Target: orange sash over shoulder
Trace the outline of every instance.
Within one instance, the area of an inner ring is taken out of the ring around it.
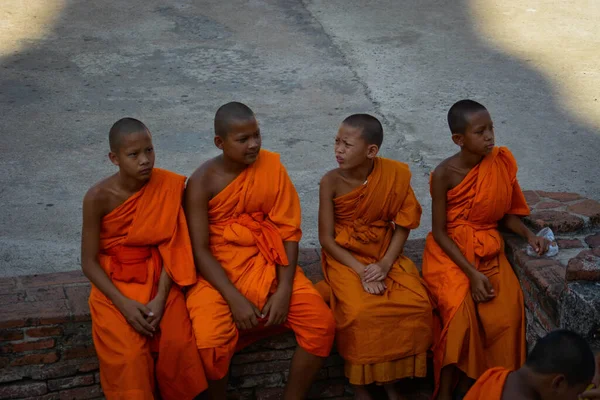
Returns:
[[[432,343],[432,309],[428,293],[413,262],[403,255],[399,256],[389,272],[385,281],[387,289],[383,296],[371,295],[364,290],[359,276],[355,271],[339,262],[323,250],[323,269],[326,281],[331,289],[330,303],[336,320],[336,334],[338,350],[346,361],[346,374],[352,384],[388,383],[405,377],[426,376],[426,354]],[[421,208],[410,185],[411,174],[406,164],[383,158],[376,158],[374,167],[365,184],[346,194],[334,199],[335,223],[335,242],[352,253],[355,258],[366,266],[384,258],[389,246],[396,225],[410,229],[418,227],[421,215]]]
[[[529,209],[516,177],[517,167],[515,159],[507,148],[500,147],[495,149],[470,171],[460,184],[447,193],[447,233],[477,270],[486,275],[494,287],[497,296],[491,301],[475,305],[471,297],[469,279],[438,245],[431,233],[427,237],[423,263],[423,276],[434,296],[438,306],[443,326],[440,338],[434,349],[434,364],[437,384],[442,366],[455,363],[470,377],[476,379],[488,368],[498,366],[517,370],[525,360],[525,329],[522,293],[517,279],[504,253],[504,242],[497,228],[498,222],[507,214],[528,215]]]
[[[496,367],[485,372],[477,381],[469,391],[464,398],[464,400],[501,400],[506,381],[511,371],[501,367]]]
[[[174,284],[168,297],[160,326],[160,332],[151,339],[141,335],[130,326],[111,301],[93,286],[89,302],[92,319],[94,343],[100,363],[100,373],[104,394],[108,400],[125,399],[142,400],[153,399],[156,394],[155,383],[156,379],[162,398],[176,400],[191,399],[207,387],[203,368],[195,347],[195,342],[183,295],[179,286],[190,285],[197,280],[185,216],[181,206],[185,177],[164,170],[154,169],[148,183],[139,191],[110,213],[104,217],[101,225],[99,262],[116,287],[127,297],[144,304],[154,298],[162,268],[166,269]],[[158,353],[157,361],[152,353]]]

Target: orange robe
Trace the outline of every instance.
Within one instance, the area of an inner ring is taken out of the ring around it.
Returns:
[[[498,221],[508,214],[523,216],[528,215],[529,209],[516,177],[517,169],[516,161],[508,149],[501,147],[495,149],[470,171],[460,184],[447,193],[447,232],[465,256],[479,271],[487,276],[494,288],[496,296],[493,300],[483,303],[475,304],[471,296],[469,279],[438,245],[431,233],[427,237],[423,263],[423,276],[437,303],[443,327],[440,337],[434,348],[434,369],[437,393],[441,369],[447,365],[454,364],[472,379],[476,379],[489,368],[499,366],[516,371],[524,363],[526,354],[524,312],[523,297],[519,282],[504,252],[504,242],[497,228]]]
[[[185,177],[164,170],[154,169],[148,184],[103,218],[101,229],[99,262],[116,287],[126,296],[145,305],[156,295],[158,282],[163,266],[174,281],[166,302],[159,333],[150,338],[140,334],[132,328],[111,301],[97,287],[92,287],[89,302],[92,319],[93,338],[100,365],[100,374],[103,391],[108,400],[148,400],[158,396],[155,381],[163,400],[190,400],[208,387],[200,357],[196,349],[192,328],[185,304],[185,298],[179,286],[190,285],[197,280],[186,220],[181,206]]]
[[[209,202],[208,209],[211,252],[225,270],[229,279],[241,293],[261,311],[268,298],[277,288],[276,265],[289,265],[283,242],[301,240],[301,209],[298,195],[277,154],[262,149],[258,159]],[[205,278],[199,277],[198,281],[187,294],[187,302],[198,346],[208,378],[212,380],[222,379],[227,373],[233,353],[266,333],[262,326],[266,321],[251,331],[238,331],[227,303],[220,293]],[[296,270],[287,321],[282,327],[294,330],[299,345],[309,353],[322,357],[329,356],[335,333],[334,320],[331,312],[309,280],[298,266],[287,266]]]
[[[331,289],[330,302],[336,321],[336,338],[338,350],[346,362],[345,372],[351,384],[362,385],[373,383],[383,384],[407,377],[424,377],[427,373],[427,352],[432,343],[432,307],[428,293],[413,262],[402,254],[398,257],[385,280],[387,290],[382,296],[372,295],[364,290],[358,274],[352,269],[342,264],[324,250],[322,262],[325,279]],[[376,158],[374,168],[366,183],[346,194],[334,199],[336,243],[350,252],[360,262],[367,265],[381,260],[387,252],[394,230],[394,225],[412,229],[419,226],[422,210],[410,185],[411,174],[406,164],[383,158]]]
[[[501,367],[497,367],[489,370],[484,373],[471,388],[466,395],[463,400],[501,400],[506,381],[511,371]]]

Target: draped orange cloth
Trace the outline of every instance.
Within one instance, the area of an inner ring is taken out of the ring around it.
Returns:
[[[186,220],[181,206],[185,177],[155,168],[148,183],[139,191],[103,218],[101,227],[99,262],[116,287],[127,297],[143,304],[147,303],[155,296],[161,271],[164,267],[174,282],[168,296],[158,333],[152,338],[141,335],[131,327],[115,306],[100,290],[93,286],[89,299],[94,343],[100,364],[101,383],[105,397],[109,400],[145,400],[157,398],[156,381],[161,398],[165,400],[177,400],[192,399],[208,387],[200,357],[196,348],[191,324],[185,304],[185,299],[179,286],[190,285],[197,280]]]
[[[454,364],[470,378],[477,379],[486,369],[499,366],[513,370],[518,369],[525,360],[526,353],[523,297],[519,282],[504,252],[504,243],[496,224],[507,214],[524,216],[529,214],[529,209],[516,177],[518,164],[507,148],[497,147],[466,175],[461,183],[447,193],[447,231],[450,237],[476,269],[487,276],[494,288],[496,297],[488,302],[475,304],[471,296],[469,279],[438,245],[431,233],[427,236],[423,262],[423,276],[437,303],[443,327],[440,337],[434,347],[434,370],[436,381],[436,393],[439,386],[440,370],[447,365]]]
[[[506,381],[511,371],[501,367],[497,367],[488,370],[480,377],[467,393],[463,400],[501,400]]]
[[[373,383],[385,384],[406,377],[425,377],[427,372],[427,352],[432,343],[432,308],[429,295],[413,262],[401,254],[391,268],[385,281],[387,289],[383,295],[371,295],[364,290],[359,276],[354,270],[338,261],[323,250],[322,262],[325,279],[331,289],[330,302],[336,321],[336,338],[338,350],[346,362],[345,371],[351,384],[362,385]],[[373,170],[366,183],[346,194],[334,199],[335,224],[335,242],[349,252],[365,266],[383,259],[389,247],[395,226],[413,229],[419,226],[422,210],[410,185],[411,174],[406,164],[383,158],[376,158]]]
[[[298,195],[277,154],[261,149],[258,159],[208,203],[210,243],[211,252],[225,270],[229,279],[241,293],[261,311],[265,305],[268,298],[277,288],[276,265],[289,265],[283,242],[287,241],[298,242],[301,237],[301,209]],[[227,302],[211,284],[201,277],[187,294],[187,304],[190,314],[198,346],[209,380],[221,380],[227,373],[230,361],[235,351],[266,335],[286,328],[294,331],[299,345],[309,353],[322,357],[328,356],[333,343],[335,331],[332,313],[298,266],[287,266],[296,269],[287,321],[283,326],[264,330],[265,318],[257,328],[250,331],[238,331]]]

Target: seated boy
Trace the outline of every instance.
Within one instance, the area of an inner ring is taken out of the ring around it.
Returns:
[[[104,396],[108,399],[146,400],[151,399],[177,400],[192,399],[208,387],[200,358],[196,350],[191,324],[180,287],[194,283],[196,276],[190,241],[182,205],[185,177],[163,170],[153,168],[155,158],[151,134],[143,123],[131,118],[123,118],[113,125],[109,134],[110,149],[109,158],[119,168],[118,172],[94,185],[85,196],[83,205],[82,252],[82,270],[92,283],[89,303],[92,320],[93,338],[100,366],[100,375]],[[159,398],[154,382],[158,382]]]
[[[502,367],[493,368],[484,373],[477,381],[466,395],[464,400],[514,400],[518,399],[545,400],[576,400],[581,393],[586,389],[594,377],[595,365],[594,355],[586,341],[576,333],[565,330],[556,330],[541,338],[528,356],[524,366],[513,372]]]
[[[196,260],[201,276],[187,295],[187,302],[199,350],[209,381],[209,392],[213,399],[224,399],[230,362],[234,352],[274,327],[290,328],[294,331],[299,345],[292,359],[288,381],[284,395],[285,399],[305,399],[312,382],[331,349],[335,333],[334,320],[331,312],[311,283],[297,266],[301,216],[299,197],[277,154],[261,149],[261,134],[254,113],[245,105],[233,101],[220,107],[215,116],[215,144],[223,153],[200,166],[190,178],[186,192],[185,207]]]
[[[525,360],[525,328],[523,298],[519,283],[504,253],[504,242],[497,228],[499,223],[526,239],[540,255],[547,251],[548,243],[545,239],[535,236],[518,217],[528,215],[529,210],[516,177],[517,163],[507,147],[495,147],[494,128],[489,112],[479,103],[463,99],[452,106],[448,114],[448,121],[454,143],[460,147],[460,151],[440,164],[433,173],[431,179],[432,211],[432,232],[427,237],[423,263],[423,276],[436,301],[443,326],[440,338],[434,349],[434,372],[438,399],[450,399],[456,382],[460,382],[459,391],[466,392],[471,379],[477,379],[486,369],[498,366],[513,370],[518,369]]]
[[[394,383],[402,378],[425,377],[427,373],[427,351],[432,343],[432,308],[428,293],[413,262],[401,253],[411,230],[419,226],[422,211],[410,185],[411,175],[407,165],[393,160],[376,157],[383,140],[383,127],[375,117],[365,114],[357,114],[344,119],[335,138],[335,154],[339,167],[325,174],[320,184],[319,237],[323,252],[323,271],[330,290],[330,304],[335,316],[337,347],[345,362],[345,373],[353,387],[356,399],[371,399],[365,385],[373,383],[383,385],[390,399],[400,398]]]

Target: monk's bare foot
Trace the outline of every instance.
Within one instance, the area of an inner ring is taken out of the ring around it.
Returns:
[[[394,383],[383,385],[386,392],[387,396],[389,400],[407,400],[407,397],[401,395],[397,388],[395,383]]]
[[[357,400],[373,400],[372,396],[370,394],[365,386],[360,385],[352,385],[352,386],[354,393],[354,399]]]

